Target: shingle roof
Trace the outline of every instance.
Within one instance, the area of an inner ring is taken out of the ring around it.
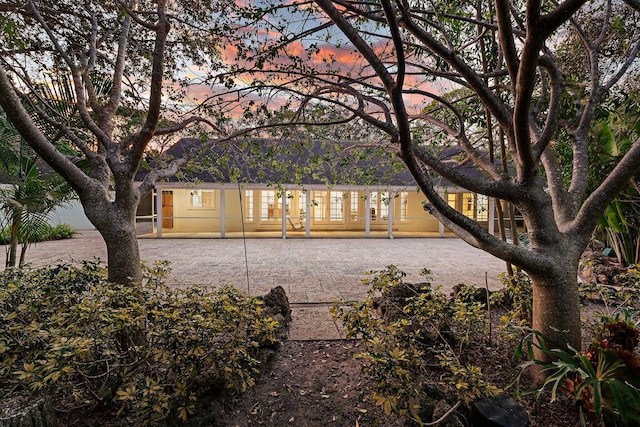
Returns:
[[[415,182],[399,159],[392,157],[380,149],[369,147],[361,147],[354,143],[333,144],[326,142],[313,141],[299,142],[252,139],[222,146],[215,145],[199,154],[195,160],[196,167],[191,166],[170,181],[233,182],[237,181],[251,183],[291,183],[304,185],[315,184],[335,185],[340,184],[370,185],[414,186]],[[200,149],[201,142],[194,138],[186,138],[179,141],[164,154],[170,158],[180,158],[194,150]],[[142,171],[138,178],[142,178],[147,171]]]
[[[271,140],[254,138],[221,145],[214,145],[200,153],[188,168],[169,180],[169,182],[209,182],[222,183],[239,181],[246,183],[290,183],[302,185],[319,184],[333,185],[346,184],[360,185],[415,186],[415,181],[401,161],[396,157],[390,155],[389,151],[380,147],[362,146],[354,142],[334,143],[315,141]],[[195,150],[199,150],[203,142],[196,138],[183,138],[163,154],[169,159],[182,157]],[[462,156],[464,152],[460,146],[444,148],[440,155],[441,159],[451,161]],[[454,165],[463,173],[470,176],[479,176],[481,172],[470,161]],[[434,177],[435,184],[442,187],[454,187],[450,182],[441,177]],[[141,170],[137,177],[139,181],[146,174],[146,170]],[[150,160],[152,166],[158,163],[154,160]]]

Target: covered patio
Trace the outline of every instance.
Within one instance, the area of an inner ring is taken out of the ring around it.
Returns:
[[[203,183],[199,184],[164,183],[157,186],[153,196],[146,201],[147,210],[137,217],[138,234],[141,237],[170,238],[238,238],[242,237],[295,238],[381,238],[412,237],[444,237],[453,234],[437,220],[423,209],[424,197],[419,192],[402,187],[326,186],[310,185],[303,188],[292,186],[276,190],[265,185],[254,184],[250,185]],[[493,201],[463,190],[442,189],[442,195],[452,206],[486,226],[490,232],[494,232]]]

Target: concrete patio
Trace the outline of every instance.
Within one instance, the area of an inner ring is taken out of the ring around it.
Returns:
[[[443,286],[443,290],[448,293],[455,284],[462,283],[485,286],[485,277],[491,290],[499,288],[498,274],[506,270],[504,262],[453,237],[440,238],[384,239],[171,239],[139,239],[141,258],[148,263],[158,260],[169,260],[173,269],[167,283],[176,286],[199,285],[213,288],[230,285],[253,295],[263,295],[278,284],[285,289],[293,309],[293,321],[290,339],[340,339],[340,333],[328,313],[328,307],[336,300],[362,300],[368,290],[360,283],[367,271],[380,270],[393,263],[406,273],[408,282],[424,281],[418,272],[425,267],[431,270],[434,284]],[[27,260],[33,267],[75,260],[98,258],[106,260],[106,247],[96,230],[84,231],[74,239],[40,243],[27,250]]]

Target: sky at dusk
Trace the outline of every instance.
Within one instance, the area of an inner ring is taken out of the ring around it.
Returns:
[[[280,8],[279,12],[251,24],[236,23],[236,34],[245,38],[245,43],[259,55],[273,45],[283,45],[278,54],[264,63],[262,72],[246,73],[235,76],[234,80],[240,89],[247,89],[257,80],[274,85],[285,84],[290,76],[278,75],[270,73],[292,63],[290,57],[300,58],[305,66],[312,66],[316,71],[339,70],[340,75],[356,78],[374,75],[367,63],[340,31],[333,27],[290,41],[295,35],[319,26],[327,22],[326,18],[319,11],[311,14],[304,10],[293,13],[288,8]],[[192,84],[188,89],[188,97],[193,103],[198,103],[214,95],[224,94],[230,103],[238,98],[238,92],[230,91],[219,82],[214,83],[206,80],[209,70],[195,67],[191,67],[186,73],[187,77],[192,78]],[[223,57],[226,63],[232,66],[252,68],[256,57],[239,55],[238,47],[232,43],[227,43],[224,48]],[[391,57],[391,51],[388,38],[371,36],[371,46],[380,57]],[[418,95],[406,95],[405,100],[414,113],[424,107],[430,100]],[[291,100],[291,95],[284,92],[276,94],[277,90],[271,90],[269,101],[274,109]],[[405,80],[406,86],[419,85],[427,90],[433,88],[432,84],[419,81],[417,76],[408,75]],[[258,103],[265,99],[255,93],[245,94],[245,103],[251,101]],[[257,6],[268,6],[266,1],[258,1]],[[236,105],[234,114],[238,114],[243,107]],[[379,81],[375,77],[370,79],[371,83],[379,85]],[[372,26],[368,29],[372,35],[377,29]]]

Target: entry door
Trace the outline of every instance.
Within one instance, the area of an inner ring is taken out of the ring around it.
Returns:
[[[311,205],[312,218],[315,224],[322,224],[338,226],[344,224],[344,194],[339,191],[314,191],[312,195],[312,207]]]
[[[162,228],[166,228],[170,229],[173,228],[173,191],[162,191]]]

